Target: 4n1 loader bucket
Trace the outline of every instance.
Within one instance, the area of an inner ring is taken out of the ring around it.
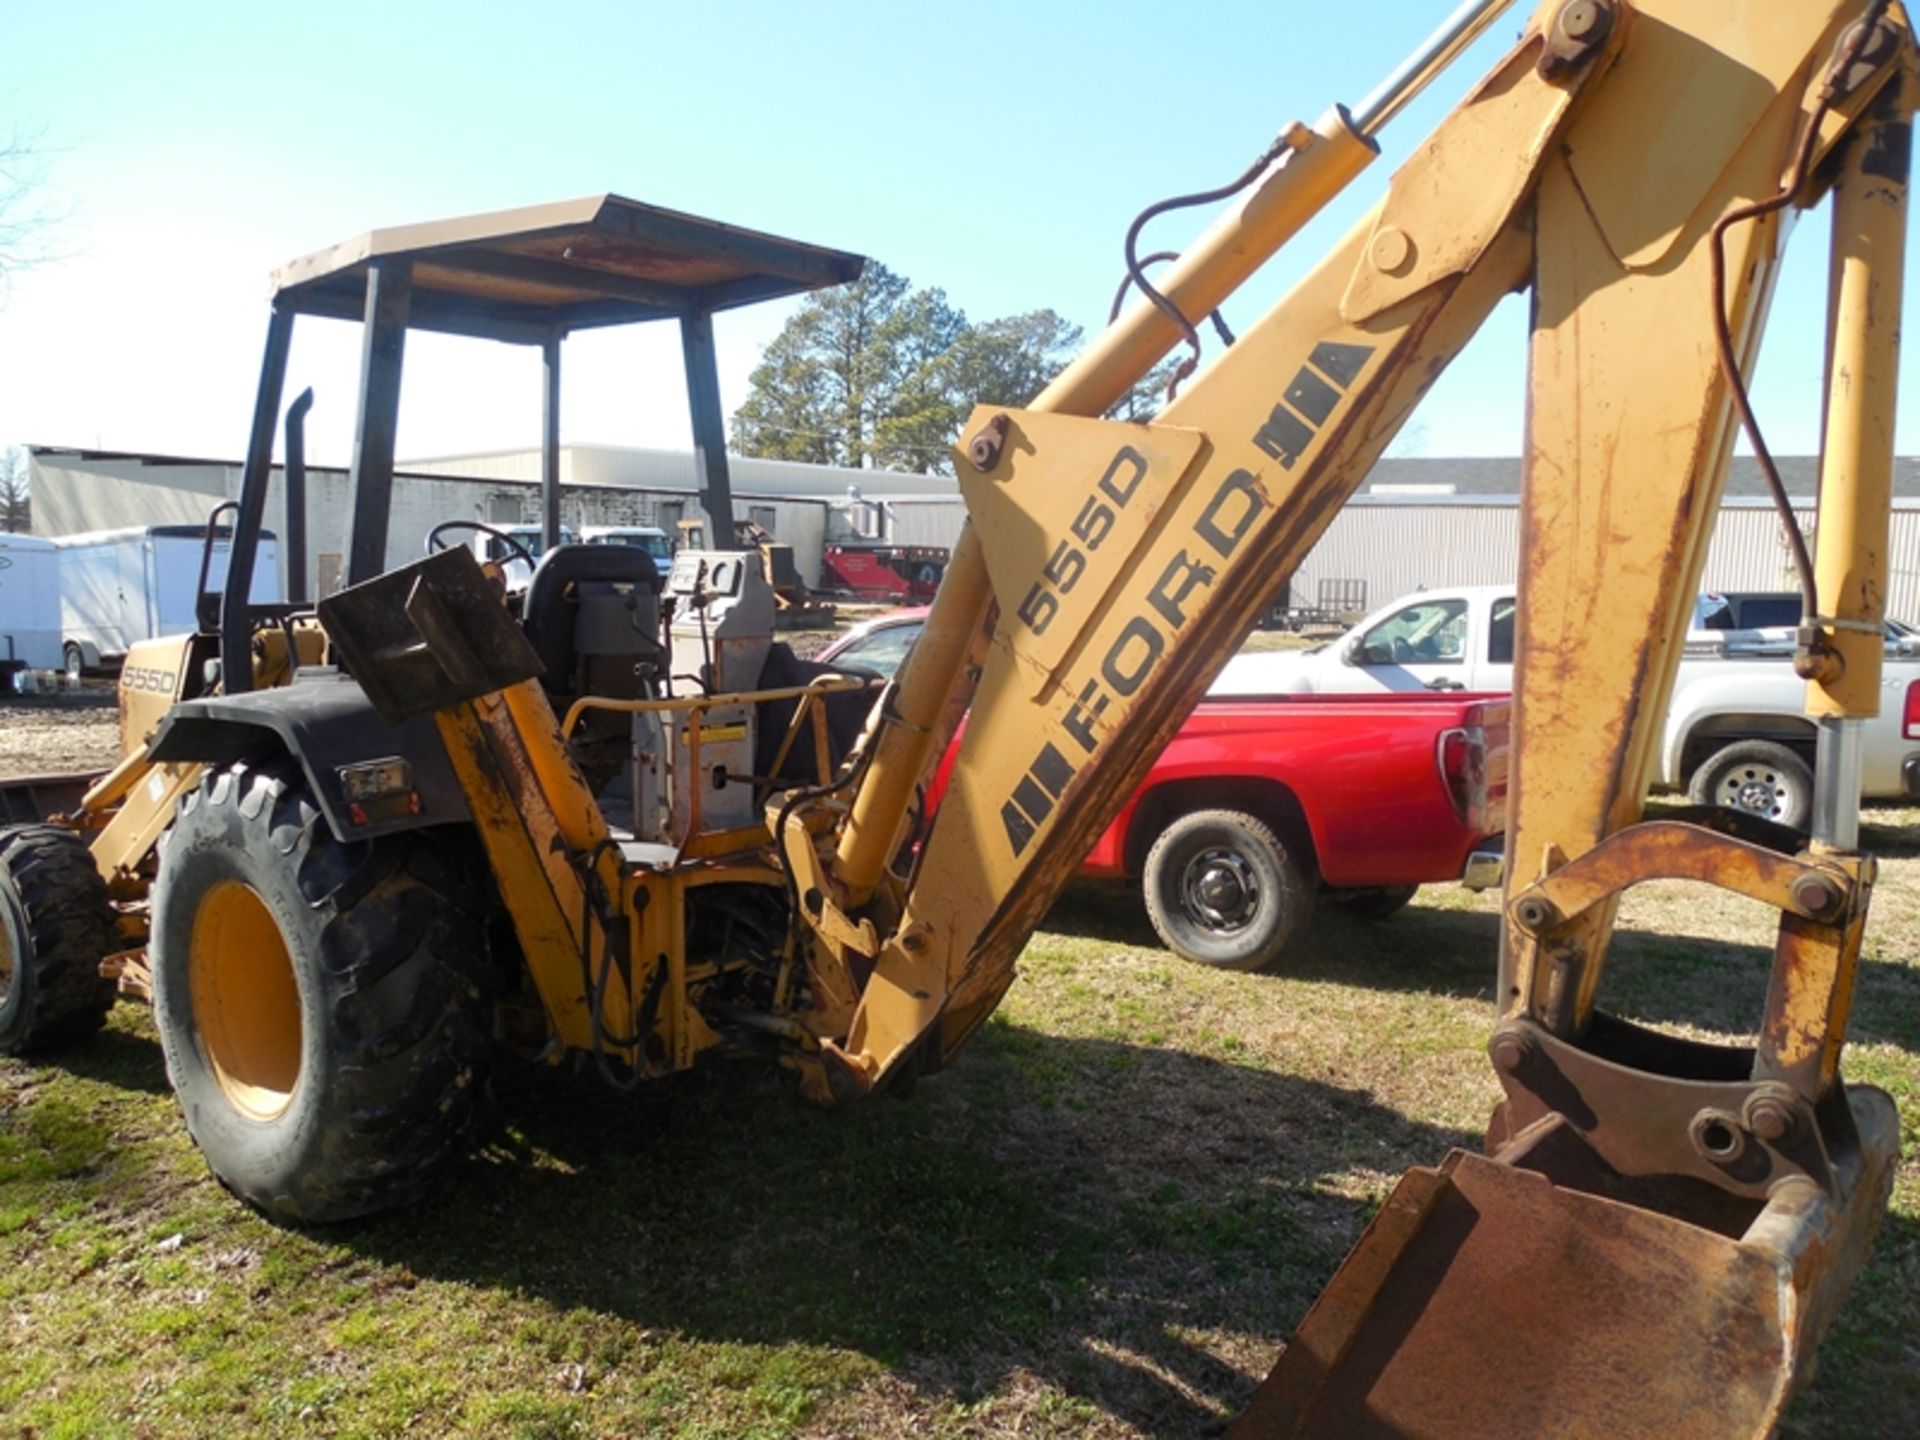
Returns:
[[[1856,1086],[1846,1093],[1855,1147],[1832,1154],[1832,1191],[1801,1178],[1780,1182],[1766,1200],[1712,1208],[1711,1220],[1679,1177],[1629,1183],[1610,1171],[1563,1116],[1543,1117],[1488,1158],[1455,1150],[1438,1169],[1410,1170],[1325,1290],[1229,1435],[1234,1440],[1274,1437],[1497,1437],[1762,1436],[1771,1433],[1796,1387],[1809,1374],[1820,1335],[1865,1258],[1889,1193],[1898,1152],[1898,1120],[1887,1094]],[[1661,1208],[1678,1197],[1690,1219]]]

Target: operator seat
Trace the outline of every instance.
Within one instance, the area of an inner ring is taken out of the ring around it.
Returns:
[[[546,553],[534,570],[523,601],[522,628],[544,667],[542,681],[551,693],[573,693],[582,654],[619,653],[641,656],[660,653],[660,597],[665,582],[652,557],[639,548],[617,545],[575,544],[558,546]],[[616,587],[632,587],[624,596]]]

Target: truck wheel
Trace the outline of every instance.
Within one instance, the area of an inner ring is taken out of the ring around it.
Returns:
[[[1696,769],[1688,788],[1689,799],[1698,804],[1714,805],[1755,814],[1793,828],[1804,829],[1810,821],[1814,780],[1811,768],[1791,749],[1777,742],[1750,740],[1731,743],[1713,754]]]
[[[1243,812],[1218,809],[1191,812],[1174,821],[1157,839],[1147,857],[1142,881],[1149,918],[1164,944],[1184,958],[1221,969],[1256,970],[1272,965],[1310,919],[1313,888],[1303,868],[1266,823]]]
[[[1369,921],[1385,920],[1398,913],[1412,901],[1418,890],[1419,886],[1401,886],[1359,891],[1344,901],[1344,909],[1350,916]]]
[[[75,687],[80,685],[84,677],[85,665],[84,654],[80,646],[72,642],[67,642],[63,648],[63,668],[65,677],[69,685]]]
[[[240,1197],[280,1221],[315,1223],[366,1215],[415,1199],[469,1148],[483,1104],[492,985],[479,904],[459,866],[466,847],[417,834],[343,844],[334,837],[294,767],[257,769],[243,764],[205,775],[165,839],[154,893],[152,963],[156,1024],[189,1131],[216,1176]]]
[[[99,975],[100,962],[113,947],[116,921],[105,886],[86,845],[77,834],[55,826],[36,824],[0,829],[0,1054],[17,1055],[82,1038],[101,1027],[116,998],[116,983]]]

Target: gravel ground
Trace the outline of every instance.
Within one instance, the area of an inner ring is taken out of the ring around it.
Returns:
[[[118,715],[113,681],[89,681],[81,691],[18,696],[0,694],[0,779],[20,776],[106,769],[119,759]],[[783,632],[777,637],[808,658],[827,646],[840,632],[835,629]],[[842,607],[851,623],[882,612],[881,607]]]
[[[0,778],[105,769],[117,761],[119,745],[116,695],[110,684],[89,684],[79,692],[0,697]]]

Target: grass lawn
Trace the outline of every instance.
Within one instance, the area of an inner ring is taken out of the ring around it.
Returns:
[[[1235,1411],[1401,1170],[1477,1141],[1497,1091],[1484,1056],[1496,929],[1491,900],[1433,887],[1396,919],[1369,927],[1329,914],[1280,976],[1212,976],[1159,951],[1132,895],[1072,891],[1033,942],[1009,999],[958,1064],[911,1095],[831,1113],[808,1109],[776,1075],[746,1066],[710,1070],[621,1102],[587,1080],[546,1073],[511,1086],[501,1135],[425,1207],[352,1226],[301,1234],[266,1225],[212,1182],[180,1125],[147,1014],[123,1002],[104,1036],[46,1063],[0,1062],[0,1433],[55,1437],[210,1435],[1191,1436]],[[1920,812],[1875,810],[1869,840],[1887,860],[1856,1003],[1849,1073],[1895,1093],[1908,1141],[1893,1212],[1791,1423],[1800,1436],[1920,1435]],[[1756,1024],[1771,935],[1766,913],[1745,902],[1648,888],[1627,903],[1605,993],[1631,1017],[1735,1036]]]

